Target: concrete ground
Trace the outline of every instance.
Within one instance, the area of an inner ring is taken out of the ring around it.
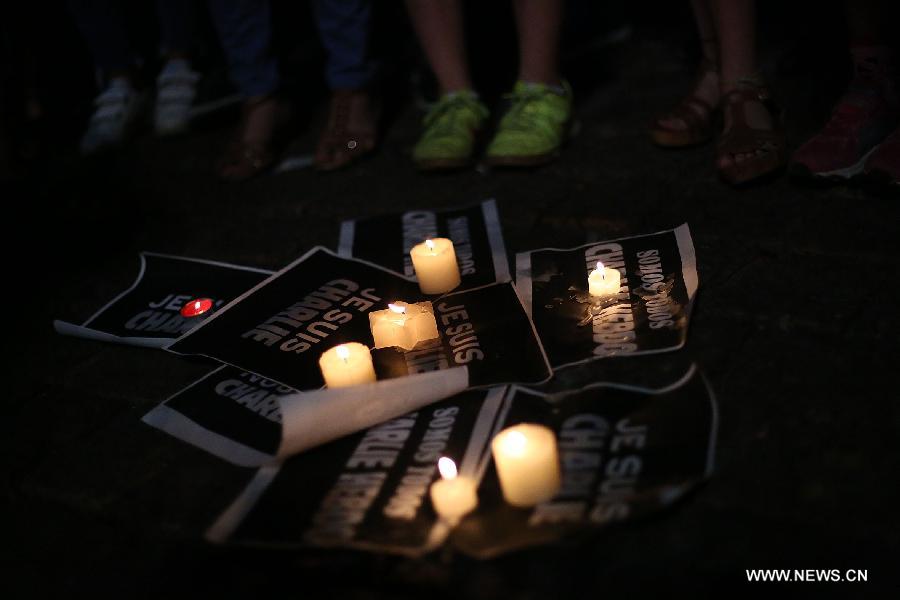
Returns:
[[[354,598],[486,597],[535,598],[605,597],[655,588],[712,591],[743,584],[747,568],[869,569],[869,584],[794,584],[797,589],[855,594],[897,584],[898,523],[896,518],[897,440],[897,249],[900,203],[857,186],[809,187],[782,178],[738,191],[719,182],[713,168],[713,146],[665,152],[651,146],[644,131],[649,120],[685,93],[692,71],[682,51],[687,32],[639,26],[626,43],[570,56],[581,128],[556,164],[530,172],[463,172],[427,177],[414,172],[408,158],[420,115],[411,103],[401,107],[376,156],[344,172],[324,175],[305,168],[229,186],[211,176],[212,163],[228,137],[228,123],[212,119],[191,135],[170,141],[143,137],[122,151],[87,162],[64,153],[51,166],[6,193],[8,258],[5,416],[2,436],[8,579],[28,598],[44,591],[156,597],[177,592],[236,595],[288,590],[299,597],[320,586],[328,596]],[[448,555],[412,560],[350,552],[278,552],[214,548],[201,541],[202,532],[252,475],[140,423],[143,413],[206,371],[206,366],[162,353],[56,336],[52,318],[84,318],[132,280],[137,252],[143,249],[276,269],[316,244],[335,247],[340,220],[417,207],[446,207],[496,197],[509,250],[583,244],[586,240],[659,230],[687,222],[694,236],[701,285],[686,353],[699,361],[718,395],[721,423],[716,475],[700,490],[659,517],[609,530],[576,545],[542,548],[483,563]],[[763,56],[786,109],[793,148],[826,116],[840,76],[803,68],[792,46],[777,46]],[[316,135],[309,129],[293,149],[308,153]]]

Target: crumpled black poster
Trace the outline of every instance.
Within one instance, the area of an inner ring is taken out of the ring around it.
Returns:
[[[517,254],[517,287],[534,322],[551,363],[556,368],[605,357],[656,353],[676,350],[684,345],[687,335],[690,312],[698,284],[695,253],[687,224],[674,229],[650,234],[594,243],[571,249],[543,249]],[[613,298],[599,301],[588,294],[588,275],[599,263],[622,274],[620,292]]]
[[[461,290],[510,280],[509,267],[496,202],[491,199],[474,206],[436,211],[428,210],[413,210],[400,213],[380,215],[362,219],[344,221],[341,226],[338,252],[340,256],[361,258],[413,278],[415,274],[409,253],[413,246],[429,238],[444,237],[453,241],[461,276]]]
[[[398,300],[413,302],[426,299],[415,282],[377,265],[356,259],[341,258],[325,248],[316,248],[226,306],[206,322],[174,342],[168,349],[176,353],[204,355],[300,390],[316,390],[324,384],[317,361],[323,352],[340,343],[357,342],[374,347],[368,314]],[[535,383],[549,379],[551,372],[537,335],[511,283],[499,283],[431,298],[441,339],[423,343],[406,353],[389,347],[372,351],[378,380],[466,366],[471,388],[508,383]]]
[[[436,548],[447,539],[458,551],[482,559],[531,546],[590,534],[606,525],[643,516],[673,504],[710,475],[714,461],[717,420],[716,402],[699,371],[693,366],[679,380],[663,388],[651,389],[608,382],[550,395],[516,386],[482,391],[468,391],[410,414],[287,459],[283,464],[263,467],[227,510],[221,514],[206,535],[211,541],[286,548],[312,546],[346,547],[419,556]],[[538,422],[556,430],[562,470],[562,488],[552,500],[529,509],[514,508],[503,501],[490,454],[490,440],[503,428],[521,422]],[[461,464],[460,473],[479,481],[479,507],[451,531],[435,516],[427,489],[438,476],[435,466],[439,456],[449,456]]]
[[[139,273],[133,284],[80,325],[58,320],[53,323],[58,333],[92,339],[159,348],[197,326],[225,304],[271,275],[271,271],[213,261],[146,252],[141,252]],[[180,312],[185,303],[195,299],[210,299],[213,307],[196,317],[183,317]]]

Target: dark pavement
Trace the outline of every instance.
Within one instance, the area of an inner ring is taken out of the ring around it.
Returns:
[[[649,120],[683,94],[692,74],[682,50],[685,32],[639,28],[627,43],[572,58],[582,77],[574,77],[581,130],[556,164],[531,172],[463,172],[442,176],[419,176],[408,161],[420,113],[409,103],[400,110],[377,155],[342,173],[326,174],[299,169],[233,186],[218,182],[210,171],[228,136],[227,123],[207,122],[195,134],[172,141],[143,137],[128,148],[88,162],[66,154],[4,199],[11,282],[7,284],[6,403],[3,433],[7,586],[14,582],[22,597],[79,592],[132,597],[191,593],[258,596],[281,589],[300,597],[324,587],[323,596],[357,598],[484,597],[539,598],[605,597],[657,588],[707,592],[745,584],[744,568],[868,568],[869,584],[793,584],[791,591],[861,595],[881,587],[897,590],[898,523],[897,260],[900,203],[856,186],[808,187],[782,179],[736,191],[716,180],[712,146],[676,152],[655,150],[644,132]],[[160,352],[56,336],[52,318],[83,319],[132,281],[140,249],[277,269],[314,245],[336,246],[340,220],[391,211],[472,203],[496,197],[509,251],[584,244],[587,240],[650,232],[689,222],[698,255],[700,290],[685,354],[700,363],[718,396],[721,425],[715,476],[692,496],[655,518],[614,528],[576,544],[537,549],[482,563],[446,554],[413,560],[349,552],[279,552],[209,547],[201,539],[206,527],[243,487],[253,472],[232,466],[139,422],[144,412],[207,371],[207,365]],[[785,45],[768,49],[765,64],[786,107],[792,148],[824,118],[835,93],[833,81],[798,65]],[[294,147],[308,152],[316,136],[310,129]],[[748,591],[770,594],[777,586],[760,584]]]

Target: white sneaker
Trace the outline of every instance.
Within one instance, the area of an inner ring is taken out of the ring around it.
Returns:
[[[94,103],[96,108],[90,120],[86,131],[81,140],[80,147],[82,154],[90,154],[103,148],[121,143],[130,132],[140,116],[144,97],[133,89],[127,79],[115,77],[101,94],[96,97]]]
[[[155,130],[158,135],[171,135],[181,133],[187,129],[190,119],[192,105],[196,95],[196,85],[200,78],[199,74],[191,70],[186,60],[176,59],[167,62],[157,79],[157,91],[155,113]]]

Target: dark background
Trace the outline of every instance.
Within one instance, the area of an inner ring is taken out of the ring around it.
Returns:
[[[16,4],[4,19],[3,110],[10,115],[7,137],[27,144],[0,186],[5,257],[4,411],[2,441],[6,588],[23,597],[74,592],[135,597],[185,592],[230,595],[276,592],[354,598],[436,597],[592,598],[654,590],[708,592],[745,585],[744,568],[868,568],[869,584],[755,584],[748,591],[853,595],[897,588],[897,291],[898,200],[861,186],[807,187],[784,178],[738,191],[721,184],[714,173],[712,145],[677,153],[653,148],[644,132],[649,122],[687,92],[698,52],[687,3],[572,3],[562,66],[575,90],[580,131],[555,164],[532,172],[461,172],[444,176],[416,175],[409,159],[421,114],[415,105],[431,89],[398,3],[380,3],[377,48],[383,60],[390,121],[377,156],[338,174],[298,170],[233,185],[216,180],[212,168],[238,113],[226,110],[201,120],[191,135],[167,141],[144,135],[119,151],[83,160],[74,149],[95,92],[90,61],[61,2]],[[656,517],[609,530],[582,543],[531,550],[484,563],[442,553],[416,561],[351,552],[277,552],[209,547],[200,535],[252,475],[141,424],[142,414],[207,371],[207,366],[165,353],[59,337],[52,332],[52,318],[83,319],[133,281],[137,251],[143,249],[277,269],[317,244],[335,247],[340,220],[392,211],[453,206],[497,197],[509,252],[545,246],[563,247],[689,223],[694,237],[701,285],[685,354],[700,362],[719,398],[721,424],[717,472],[695,495]],[[763,68],[786,112],[789,143],[793,149],[822,124],[849,73],[839,2],[760,3],[760,52]],[[304,3],[277,2],[278,46],[291,95],[308,116],[291,152],[311,152],[322,112],[321,55]],[[472,2],[469,11],[477,80],[491,102],[515,77],[513,38],[505,3]],[[17,82],[27,61],[35,65],[46,115],[39,125],[16,121]],[[220,56],[208,27],[198,40],[198,62],[206,73],[200,101],[229,93]],[[152,22],[136,10],[135,22],[153,50]]]

